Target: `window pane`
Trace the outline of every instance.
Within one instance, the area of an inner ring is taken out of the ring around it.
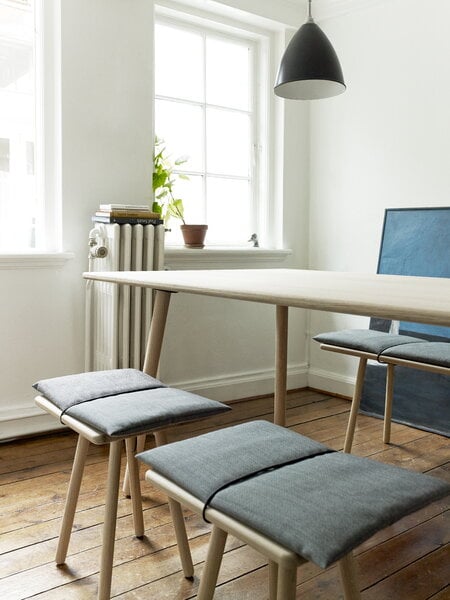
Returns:
[[[211,108],[207,110],[207,168],[209,173],[233,175],[248,177],[250,172],[250,117],[246,114]]]
[[[202,140],[203,132],[203,108],[177,102],[157,100],[155,104],[155,132],[158,138],[164,139],[167,149],[173,160],[183,156],[188,157],[188,161],[179,167],[183,170],[193,170],[198,171],[203,169],[203,144]]]
[[[10,172],[10,143],[9,139],[0,138],[0,171],[6,172]]]
[[[203,177],[199,176],[189,176],[189,180],[177,180],[173,188],[175,198],[182,198],[185,211],[185,219],[186,223],[195,224],[201,224],[205,223],[205,216],[203,194]],[[170,219],[168,226],[170,230],[166,232],[165,240],[168,244],[183,245],[184,243],[181,232],[180,227],[182,223],[179,219]]]
[[[203,70],[203,40],[201,35],[178,28],[157,24],[155,28],[155,89],[157,95],[176,97],[198,101],[202,100],[204,95]]]
[[[31,1],[18,3],[0,3],[0,248],[4,250],[25,249],[35,246],[34,231],[37,209],[36,205],[34,171],[31,167],[31,152],[30,148],[34,148],[35,132],[35,105],[34,82],[35,77],[34,54],[34,20],[33,5]]]
[[[250,215],[250,187],[248,181],[224,179],[225,178],[208,177],[207,182],[208,204],[207,221],[209,226],[208,233],[208,239],[228,244],[236,244],[245,245],[252,233],[252,221]]]
[[[203,193],[203,177],[199,176],[189,176],[189,180],[185,180],[181,179],[177,180],[174,186],[174,193],[176,198],[182,198],[185,211],[185,219],[187,223],[194,224],[201,224],[205,223],[205,215]]]
[[[250,54],[248,46],[224,40],[208,37],[206,41],[206,99],[208,103],[245,110],[249,109],[250,89]]]

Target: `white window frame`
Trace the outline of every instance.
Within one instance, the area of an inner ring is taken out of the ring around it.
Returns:
[[[35,0],[36,8],[36,101],[37,169],[37,191],[41,208],[41,229],[37,234],[36,251],[41,252],[61,252],[63,245],[62,237],[61,148],[61,0]]]
[[[252,87],[253,120],[252,143],[252,196],[254,231],[249,231],[249,238],[252,233],[257,233],[261,248],[274,249],[282,247],[281,219],[273,217],[282,211],[276,205],[282,200],[274,191],[280,188],[273,175],[274,170],[269,167],[274,164],[275,148],[279,143],[275,125],[275,106],[273,96],[273,82],[275,74],[275,55],[278,50],[277,30],[265,29],[258,25],[235,19],[229,16],[203,10],[187,3],[180,5],[169,0],[160,0],[155,7],[155,23],[163,23],[197,32],[207,30],[211,35],[236,40],[242,39],[244,43],[251,42],[254,47],[254,63]],[[222,248],[236,246],[221,245]]]

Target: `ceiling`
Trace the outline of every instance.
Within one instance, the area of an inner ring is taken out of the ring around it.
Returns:
[[[346,14],[350,12],[363,10],[368,8],[388,2],[390,0],[313,0],[312,7],[313,16],[318,20],[330,18]],[[285,0],[286,3],[294,5],[298,7],[303,5],[306,16],[307,10],[308,0]]]

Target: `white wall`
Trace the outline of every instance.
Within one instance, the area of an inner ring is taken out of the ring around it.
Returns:
[[[450,21],[450,3],[446,0],[438,0],[425,4],[420,0],[390,0],[363,11],[358,11],[324,23],[324,28],[331,39],[340,58],[348,88],[345,94],[334,99],[317,102],[312,106],[311,113],[310,268],[342,271],[376,271],[384,209],[395,207],[448,206],[450,202],[450,73],[448,63],[450,48],[448,25]],[[320,388],[349,393],[355,366],[354,360],[321,351],[312,342],[310,384]],[[312,313],[311,333],[349,327],[367,327],[368,319],[327,314]]]
[[[100,201],[120,202],[125,199],[142,200],[149,196],[152,158],[152,125],[151,106],[153,94],[151,73],[153,9],[148,0],[135,0],[131,3],[115,0],[61,0],[62,66],[62,198],[64,250],[73,252],[75,258],[58,268],[0,270],[0,338],[2,342],[0,352],[0,439],[44,428],[55,419],[34,418],[40,411],[34,407],[32,385],[37,379],[84,370],[84,287],[81,274],[87,267],[87,234],[91,226],[90,217]]]
[[[74,258],[62,266],[5,269],[0,256],[0,338],[2,342],[0,350],[0,439],[43,430],[54,425],[54,420],[44,416],[34,407],[32,385],[36,380],[84,370],[84,287],[81,274],[87,267],[87,235],[91,225],[90,217],[100,202],[141,202],[149,199],[152,163],[152,2],[148,0],[61,0],[62,125],[62,206],[64,250],[74,252]],[[177,296],[172,304],[162,362],[161,376],[170,383],[179,384],[217,398],[229,399],[272,391],[274,322],[273,308]],[[293,249],[292,257],[282,266],[305,266],[307,254],[307,109],[298,105],[285,109],[289,132],[283,148],[289,158],[281,187],[285,225],[283,232],[284,246]],[[304,314],[292,310],[289,362],[291,388],[306,384],[306,371]],[[259,2],[252,0],[256,10]]]

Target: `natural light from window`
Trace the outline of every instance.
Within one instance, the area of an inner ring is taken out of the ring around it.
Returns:
[[[0,0],[0,251],[9,251],[36,248],[36,221],[38,214],[35,177],[35,149],[36,143],[35,128],[35,47],[34,6],[32,0]]]
[[[184,202],[186,223],[208,223],[208,244],[246,245],[255,228],[256,162],[255,158],[256,138],[256,119],[254,98],[255,74],[255,41],[194,26],[158,20],[155,26],[155,134],[163,140],[173,160],[182,156],[189,157],[178,169],[190,178],[177,182],[175,192]],[[173,230],[167,241],[178,242],[178,224],[173,221],[169,224]]]

